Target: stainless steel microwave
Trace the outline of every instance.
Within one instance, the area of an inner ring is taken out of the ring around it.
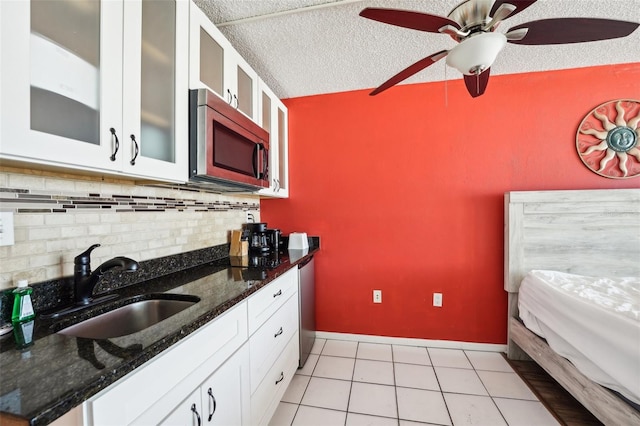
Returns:
[[[227,192],[232,191],[254,191],[269,186],[269,133],[215,94],[206,89],[190,90],[189,133],[189,150],[190,180],[195,183],[204,184],[212,188]]]

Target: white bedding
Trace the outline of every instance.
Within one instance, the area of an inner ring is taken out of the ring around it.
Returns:
[[[640,404],[640,278],[604,278],[588,277],[554,271],[534,270],[526,275],[519,290],[518,306],[521,318],[527,328],[545,339],[554,351],[572,362],[578,370],[595,382],[614,390],[636,404]]]

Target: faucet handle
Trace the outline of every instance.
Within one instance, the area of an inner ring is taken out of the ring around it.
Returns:
[[[94,244],[82,253],[75,257],[74,260],[74,264],[77,265],[90,265],[90,253],[96,248],[100,246],[100,244]]]

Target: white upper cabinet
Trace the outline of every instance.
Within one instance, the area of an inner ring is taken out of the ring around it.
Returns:
[[[260,79],[259,90],[259,124],[270,133],[269,160],[269,167],[270,187],[260,190],[259,194],[265,196],[285,198],[289,195],[288,174],[288,111],[286,107],[274,93]]]
[[[188,179],[188,7],[188,0],[168,1],[144,0],[125,0],[124,5],[124,43],[123,120],[125,151],[123,157],[125,171],[130,174],[162,178],[167,180],[184,181]]]
[[[191,2],[190,21],[190,69],[189,84],[191,89],[206,88],[217,94],[229,104],[242,112],[269,132],[269,163],[270,187],[258,191],[259,195],[273,197],[288,197],[289,192],[288,149],[288,112],[286,107],[239,54],[225,37],[198,6]]]
[[[0,2],[1,66],[1,155],[21,159],[107,169],[113,167],[110,157],[116,145],[116,138],[122,138],[122,4],[109,1],[102,3],[95,1],[73,2],[14,1]],[[113,127],[115,136],[109,131]]]
[[[207,88],[221,97],[229,104],[257,122],[258,110],[258,75],[239,54],[206,15],[191,1],[190,22],[190,73],[189,84],[191,89]]]
[[[187,138],[188,130],[188,1],[184,0],[158,2],[151,0],[60,0],[56,1],[0,1],[0,43],[2,59],[0,63],[1,116],[0,151],[1,158],[115,174],[172,181],[186,181],[188,174]]]
[[[253,120],[257,122],[258,100],[257,92],[258,82],[258,75],[240,55],[235,50],[229,56],[226,62],[226,72],[229,76],[228,82],[229,86],[227,90],[228,93],[233,93],[233,105],[239,110]]]

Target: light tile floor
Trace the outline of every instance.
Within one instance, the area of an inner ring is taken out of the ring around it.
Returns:
[[[338,425],[347,426],[369,425],[374,426],[465,425],[508,426],[538,426],[559,424],[540,402],[499,353],[461,350],[404,346],[333,340],[316,339],[316,343],[303,369],[298,370],[270,422],[272,426]]]

